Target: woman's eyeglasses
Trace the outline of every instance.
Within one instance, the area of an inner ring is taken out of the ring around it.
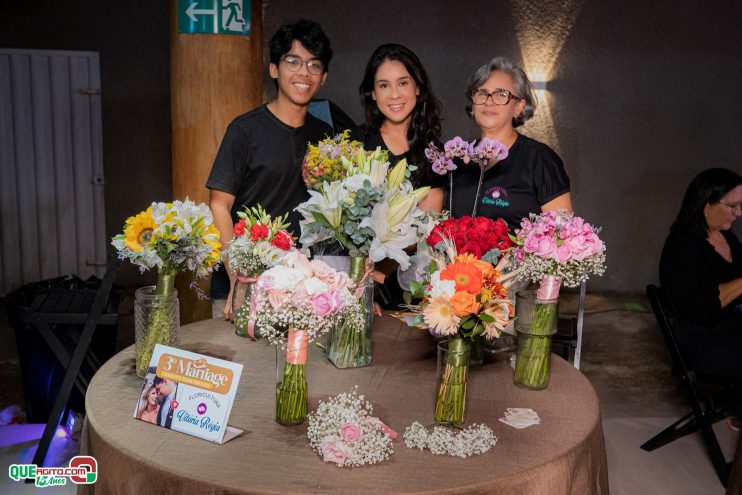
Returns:
[[[494,104],[497,105],[505,105],[509,103],[511,99],[519,100],[521,98],[511,93],[509,90],[497,89],[490,93],[484,90],[478,90],[473,92],[471,98],[474,105],[483,105],[491,97]]]
[[[305,61],[298,57],[290,55],[282,57],[282,61],[286,64],[286,67],[292,72],[297,72],[306,64],[307,69],[310,74],[319,75],[323,73],[324,67],[323,63],[321,61],[313,59]]]
[[[737,213],[742,214],[742,203],[739,203],[729,204],[719,201],[718,204],[722,205],[729,208],[733,213]]]

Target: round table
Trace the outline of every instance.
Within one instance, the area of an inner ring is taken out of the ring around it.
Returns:
[[[323,357],[322,350],[312,344],[307,371],[310,412],[320,401],[356,386],[374,406],[375,414],[399,434],[391,460],[371,466],[340,468],[322,461],[309,447],[305,425],[285,427],[274,422],[275,380],[275,349],[265,341],[254,341],[236,336],[230,323],[213,319],[183,326],[181,348],[244,364],[244,368],[229,423],[246,432],[222,446],[131,418],[143,382],[134,373],[134,347],[127,348],[107,362],[93,378],[87,392],[82,451],[98,460],[99,474],[97,483],[80,487],[82,493],[234,494],[387,493],[443,494],[476,493],[570,494],[608,494],[608,476],[599,402],[591,383],[577,370],[553,354],[550,387],[544,391],[529,391],[513,386],[511,369],[503,359],[470,371],[466,423],[487,423],[499,439],[496,446],[485,454],[463,459],[407,448],[402,439],[405,428],[415,421],[429,425],[433,416],[436,361],[435,343],[426,331],[415,330],[387,314],[374,322],[374,353],[371,367],[339,371]],[[534,408],[543,423],[519,431],[498,421],[508,407]]]

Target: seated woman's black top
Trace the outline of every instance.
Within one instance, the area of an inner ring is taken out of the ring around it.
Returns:
[[[660,261],[660,275],[661,283],[674,302],[679,315],[682,319],[700,324],[713,329],[726,317],[731,316],[742,302],[742,296],[722,309],[719,297],[718,285],[742,277],[742,244],[731,231],[722,232],[731,249],[732,263],[726,261],[705,238],[700,238],[683,227],[675,227],[665,242]]]

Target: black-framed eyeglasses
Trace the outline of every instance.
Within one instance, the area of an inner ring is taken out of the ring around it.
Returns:
[[[742,203],[737,203],[729,204],[719,201],[718,204],[722,205],[729,208],[733,213],[736,212],[742,214]]]
[[[323,73],[324,65],[321,61],[314,59],[305,61],[296,56],[291,55],[287,55],[282,58],[282,60],[291,72],[297,72],[306,64],[307,69],[310,74],[319,75]]]
[[[511,99],[517,99],[515,100],[523,99],[506,90],[502,89],[496,89],[492,92],[488,92],[480,89],[473,92],[471,98],[474,105],[483,105],[491,97],[494,104],[497,105],[505,105],[509,103]]]

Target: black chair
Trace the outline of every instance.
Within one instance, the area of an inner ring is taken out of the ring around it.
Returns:
[[[680,350],[675,334],[674,325],[677,314],[671,301],[663,289],[651,284],[646,286],[646,293],[672,359],[673,369],[681,378],[687,397],[691,404],[692,411],[640,446],[643,450],[652,451],[686,435],[700,430],[701,434],[714,468],[722,484],[727,487],[732,463],[727,463],[712,427],[714,423],[728,416],[732,407],[740,401],[737,386],[727,377],[713,376],[689,369]],[[699,386],[700,382],[713,385],[718,390],[709,397]]]
[[[90,346],[93,335],[99,322],[110,320],[115,323],[117,314],[104,314],[109,298],[119,263],[119,258],[115,254],[110,256],[105,275],[92,300],[83,292],[76,294],[79,304],[66,301],[65,306],[78,308],[76,313],[60,313],[59,304],[53,302],[45,304],[49,299],[46,294],[40,296],[44,301],[33,305],[37,312],[24,316],[23,322],[37,325],[42,331],[42,335],[53,350],[66,370],[63,380],[32,462],[39,466],[43,466],[53,437],[60,422],[73,386],[77,386],[84,393],[87,388],[87,382],[81,375],[81,369],[84,361],[92,364],[94,371],[101,365],[91,353]],[[71,357],[49,329],[50,323],[80,323],[85,325],[77,340],[77,344]]]

